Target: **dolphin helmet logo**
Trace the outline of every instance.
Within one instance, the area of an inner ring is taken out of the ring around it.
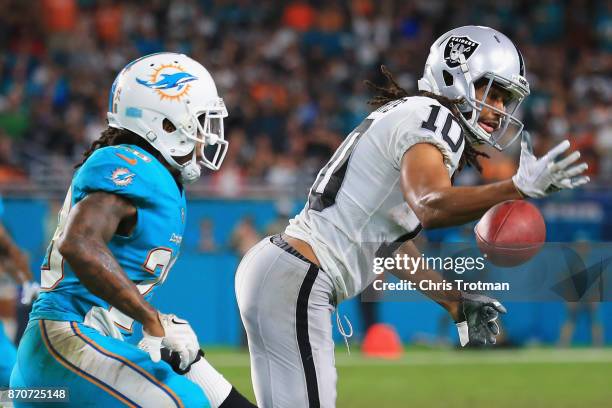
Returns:
[[[155,89],[171,89],[176,87],[178,92],[184,87],[185,83],[198,79],[192,75],[185,72],[178,72],[173,74],[161,74],[162,79],[156,82],[145,81],[137,78],[137,82],[150,88]]]
[[[152,89],[159,95],[161,100],[168,99],[172,101],[179,101],[182,97],[187,95],[190,88],[189,82],[199,79],[185,71],[181,66],[173,64],[164,64],[154,69],[148,80],[136,78],[137,83]]]

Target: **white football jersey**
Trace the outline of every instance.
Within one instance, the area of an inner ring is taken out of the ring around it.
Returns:
[[[464,148],[464,137],[460,126],[449,110],[434,99],[422,96],[413,96],[390,102],[370,114],[343,142],[326,165],[322,168],[310,190],[308,202],[302,211],[293,219],[285,230],[286,234],[309,243],[320,262],[322,269],[328,272],[334,281],[338,301],[357,295],[367,287],[376,277],[372,269],[373,258],[378,247],[385,243],[402,242],[414,238],[421,228],[419,220],[403,198],[400,186],[400,168],[403,155],[412,146],[419,143],[431,143],[441,151],[449,176],[454,175]]]

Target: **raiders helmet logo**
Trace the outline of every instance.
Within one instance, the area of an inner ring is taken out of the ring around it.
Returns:
[[[449,68],[454,68],[460,65],[460,55],[464,55],[466,62],[471,57],[480,44],[464,36],[452,36],[448,41],[444,51],[444,60]]]

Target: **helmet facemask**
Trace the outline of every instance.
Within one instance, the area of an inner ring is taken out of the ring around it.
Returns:
[[[199,144],[200,152],[200,164],[212,170],[219,170],[227,152],[228,143],[224,138],[224,124],[223,119],[229,115],[221,99],[218,100],[219,109],[210,109],[198,115],[197,125],[199,133],[203,135],[204,143]]]
[[[182,143],[186,142],[191,146],[192,154],[190,161],[182,163],[177,162],[175,154],[168,157],[164,156],[169,164],[181,172],[182,182],[191,183],[198,179],[200,175],[200,164],[214,171],[219,170],[227,152],[228,143],[224,138],[224,131],[223,120],[228,114],[222,99],[219,98],[205,108],[192,111],[189,99],[184,102],[189,119],[184,123],[180,124],[170,136],[179,137]],[[212,147],[213,153],[209,152]]]
[[[530,92],[517,82],[505,79],[493,73],[485,73],[481,78],[485,80],[485,91],[480,99],[476,99],[476,92],[475,81],[470,81],[470,96],[463,98],[463,105],[460,110],[465,111],[469,111],[465,114],[461,115],[461,119],[469,131],[469,134],[476,143],[487,143],[499,150],[503,150],[514,142],[521,134],[523,127],[523,123],[515,116],[521,103]],[[489,133],[479,125],[479,119],[483,109],[489,109],[498,114],[500,118],[500,122],[494,131]],[[491,90],[494,86],[502,90],[508,95],[504,102],[504,110],[494,107],[486,102]]]

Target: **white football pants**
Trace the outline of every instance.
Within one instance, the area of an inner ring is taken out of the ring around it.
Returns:
[[[337,373],[335,367],[331,317],[335,308],[333,304],[333,284],[328,275],[297,252],[278,236],[264,238],[244,256],[237,270],[235,290],[241,317],[247,333],[250,354],[252,379],[258,406],[262,408],[331,408],[335,406]]]

